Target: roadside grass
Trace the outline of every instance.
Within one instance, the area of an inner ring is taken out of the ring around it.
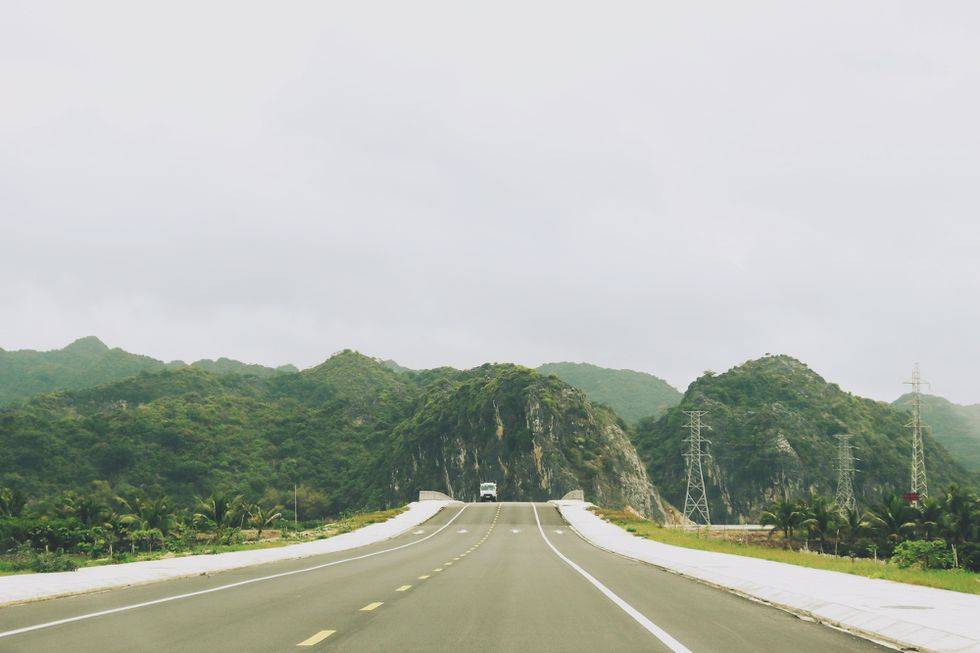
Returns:
[[[387,521],[407,510],[407,505],[386,510],[349,515],[334,522],[324,523],[304,530],[270,529],[265,532],[273,535],[260,541],[247,538],[255,536],[255,531],[241,531],[239,540],[231,543],[204,542],[192,544],[175,551],[166,549],[147,552],[118,551],[114,556],[94,559],[82,554],[58,554],[65,558],[69,558],[79,567],[94,567],[142,561],[160,560],[195,555],[207,555],[241,551],[284,547],[289,545],[325,539],[353,531],[368,525]],[[0,556],[0,576],[35,573],[30,567],[31,558],[46,555],[42,553],[30,555],[19,554]]]
[[[636,535],[665,544],[706,551],[745,556],[807,567],[942,589],[974,594],[980,594],[980,574],[961,569],[940,570],[911,568],[903,569],[887,562],[861,558],[839,557],[828,554],[773,548],[709,537],[701,532],[662,527],[657,523],[622,512],[593,507],[591,511],[599,517],[617,525]]]

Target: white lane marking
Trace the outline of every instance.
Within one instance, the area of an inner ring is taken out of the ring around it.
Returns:
[[[425,531],[423,530],[418,530],[413,532],[414,535],[420,535],[425,533]]]
[[[518,534],[522,531],[519,529],[511,529],[511,532],[514,534]]]
[[[468,530],[464,528],[457,531],[455,532],[458,534],[464,534],[469,532]]]
[[[560,552],[548,539],[544,532],[535,505],[531,504],[541,536],[556,555],[585,578],[601,592],[649,632],[659,639],[662,643],[676,653],[691,653],[691,651],[659,627],[579,566]]]
[[[559,529],[557,529],[553,532],[558,535],[563,535],[564,533],[564,531]]]
[[[429,535],[400,546],[314,566],[246,580],[208,589],[163,598],[101,611],[58,620],[21,628],[0,633],[1,638],[70,623],[168,602],[212,593],[268,580],[304,573],[395,551],[426,541],[451,525],[462,513],[468,505],[464,504],[460,511],[441,527]]]

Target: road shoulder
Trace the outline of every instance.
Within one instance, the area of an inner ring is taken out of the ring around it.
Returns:
[[[584,539],[599,548],[709,584],[869,638],[891,643],[901,647],[941,653],[980,652],[980,625],[976,617],[980,612],[980,596],[921,587],[727,554],[699,551],[663,544],[637,537],[589,512],[587,502],[555,501],[562,517]]]

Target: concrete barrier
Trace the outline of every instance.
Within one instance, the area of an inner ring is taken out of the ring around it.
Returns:
[[[562,501],[584,501],[584,490],[573,490],[562,497]]]
[[[443,493],[436,491],[421,490],[419,493],[419,501],[451,501],[455,499]]]

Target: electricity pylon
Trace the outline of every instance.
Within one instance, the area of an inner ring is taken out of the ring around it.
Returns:
[[[688,444],[688,452],[684,455],[687,466],[687,488],[684,509],[684,517],[694,522],[693,516],[696,512],[706,525],[710,525],[709,508],[705,488],[702,466],[702,458],[708,457],[708,453],[702,450],[702,443],[710,444],[710,440],[701,437],[701,428],[711,428],[702,424],[701,419],[708,411],[683,411],[690,419],[684,427],[690,429],[690,434],[685,440]]]
[[[912,379],[904,383],[912,385],[913,392],[912,411],[912,420],[906,425],[912,432],[911,500],[915,504],[928,497],[928,491],[922,434],[923,426],[921,420],[921,386],[924,382],[920,376],[919,364],[915,363]]]
[[[855,447],[850,444],[852,434],[839,434],[835,436],[838,440],[838,481],[835,502],[842,510],[854,510],[856,506],[853,487],[853,479],[856,471],[854,461],[853,451]]]

